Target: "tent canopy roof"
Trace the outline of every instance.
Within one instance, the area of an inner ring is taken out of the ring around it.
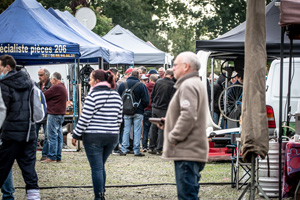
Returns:
[[[45,63],[50,62],[73,62],[75,58],[79,58],[79,45],[69,40],[62,36],[62,33],[58,34],[54,31],[52,31],[53,27],[60,26],[55,18],[49,14],[47,15],[46,11],[40,4],[33,0],[15,0],[8,9],[5,10],[0,16],[0,23],[3,31],[0,32],[0,55],[5,54],[11,55],[17,60],[18,64],[37,63],[43,59]]]
[[[49,8],[48,11],[67,26],[77,33],[79,35],[85,38],[92,43],[101,47],[102,47],[104,55],[103,56],[104,60],[105,60],[110,64],[128,64],[133,65],[134,57],[134,53],[131,51],[122,48],[112,43],[107,41],[84,26],[74,17],[67,11],[62,12],[58,10],[54,10],[53,8]]]
[[[172,63],[169,63],[168,55],[164,52],[158,49],[147,44],[147,43],[136,36],[131,32],[130,31],[123,28],[119,25],[116,25],[113,29],[108,32],[103,38],[113,43],[117,44],[123,48],[127,49],[134,52],[134,63],[140,65],[160,65],[169,64],[169,65]]]
[[[211,51],[213,57],[232,57],[240,55],[244,55],[244,48],[245,34],[246,22],[244,22],[231,30],[215,39],[211,40],[202,40],[196,41],[196,49],[197,53],[200,50]],[[276,58],[280,57],[281,30],[281,28],[278,23],[279,23],[280,11],[279,7],[275,7],[275,2],[279,0],[274,0],[266,6],[266,40],[267,54],[269,58]],[[296,56],[300,56],[300,40],[294,40],[293,53]],[[284,42],[285,56],[289,56],[289,45],[290,41],[286,35],[284,37]]]
[[[83,37],[79,35],[43,8],[41,4],[34,0],[15,0],[11,6],[0,15],[0,22],[3,30],[0,34],[0,43],[3,47],[3,49],[0,48],[0,54],[10,54],[17,60],[18,64],[28,65],[33,64],[41,64],[74,62],[74,58],[86,59],[104,57],[106,49],[92,43]]]

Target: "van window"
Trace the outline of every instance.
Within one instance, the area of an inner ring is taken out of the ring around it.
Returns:
[[[292,66],[292,75],[291,94],[291,98],[299,98],[300,96],[300,89],[299,84],[300,86],[300,80],[299,76],[300,72],[300,63],[293,63]],[[279,98],[280,92],[279,94],[280,80],[280,63],[278,62],[274,67],[273,73],[271,76],[275,77],[272,80],[272,89],[271,93],[273,97],[275,97]],[[284,64],[283,71],[283,98],[286,98],[288,89],[288,74],[289,70],[288,67],[288,63],[285,62]],[[293,75],[294,73],[294,77]]]

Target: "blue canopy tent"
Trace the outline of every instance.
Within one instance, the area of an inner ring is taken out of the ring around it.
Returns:
[[[15,2],[5,11],[0,15],[0,23],[4,31],[0,33],[0,44],[10,44],[10,48],[15,51],[4,52],[4,47],[2,51],[0,45],[0,52],[3,54],[8,53],[16,57],[17,61],[27,65],[34,64],[47,63],[46,60],[50,63],[54,61],[57,57],[61,59],[68,55],[67,47],[73,44],[77,46],[77,57],[79,56],[78,45],[79,43],[80,59],[84,59],[104,57],[106,54],[106,49],[98,45],[92,43],[83,37],[79,35],[60,21],[46,10],[39,3],[34,0],[15,0]],[[17,57],[23,49],[19,50],[24,44],[28,45],[27,52],[28,53],[26,57]],[[42,52],[43,50],[45,55],[45,49],[40,47],[48,47],[44,45],[52,45],[51,52],[52,54],[45,58]],[[14,45],[14,44],[18,44],[18,46]],[[38,62],[32,62],[33,60]]]
[[[76,59],[81,58],[89,58],[102,57],[106,54],[104,49],[98,45],[93,44],[84,38],[78,35],[72,30],[43,8],[43,6],[34,0],[15,0],[8,9],[5,10],[0,16],[0,22],[2,31],[0,33],[0,55],[7,54],[14,56],[18,64],[25,65],[55,64],[60,63],[75,63],[74,76],[74,110],[76,111],[77,90]]]
[[[0,15],[0,22],[1,26],[0,37],[0,55],[7,54],[12,55],[17,60],[18,64],[27,65],[32,64],[51,63],[72,62],[80,56],[79,47],[78,43],[72,42],[61,36],[63,33],[58,34],[53,31],[51,27],[60,26],[55,22],[59,20],[47,20],[47,15],[45,15],[46,10],[38,3],[33,0],[16,0],[13,4]]]
[[[62,12],[58,10],[54,10],[53,8],[49,8],[48,11],[67,26],[73,30],[79,35],[85,38],[92,43],[96,45],[102,46],[104,50],[105,49],[103,57],[105,61],[106,61],[110,64],[126,64],[133,65],[134,57],[134,53],[131,51],[121,48],[110,42],[109,42],[85,27],[74,17],[67,11]]]

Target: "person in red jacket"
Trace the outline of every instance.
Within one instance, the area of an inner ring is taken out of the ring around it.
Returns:
[[[148,88],[149,98],[149,103],[147,107],[146,107],[144,112],[143,127],[143,138],[142,140],[143,152],[147,152],[148,146],[149,132],[151,124],[149,120],[152,116],[152,112],[151,97],[151,93],[155,84],[155,83],[158,79],[158,77],[156,74],[152,74],[149,78],[149,83],[146,84],[147,90]]]
[[[62,124],[64,120],[64,116],[66,112],[67,92],[65,85],[61,82],[61,74],[55,71],[51,76],[50,80],[52,84],[52,87],[46,91],[44,93],[47,103],[47,125],[48,147],[49,145],[47,159],[42,161],[46,163],[53,162],[61,162],[61,155],[63,143],[63,139]]]

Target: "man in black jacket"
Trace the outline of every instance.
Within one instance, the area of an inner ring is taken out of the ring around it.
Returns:
[[[219,78],[217,80],[214,84],[214,92],[213,90],[214,98],[214,113],[213,120],[214,118],[214,123],[217,124],[219,123],[220,113],[218,102],[219,101],[219,97],[221,93],[224,88],[225,76],[222,74],[220,74]],[[223,123],[222,121],[221,127],[223,127]]]
[[[145,156],[144,154],[140,152],[140,143],[142,130],[142,126],[144,110],[148,105],[149,101],[149,96],[148,91],[145,85],[141,83],[133,90],[134,95],[135,99],[135,102],[140,102],[134,115],[128,115],[124,114],[124,129],[122,142],[122,146],[120,154],[122,156],[129,152],[128,147],[129,147],[129,143],[130,131],[133,124],[134,130],[134,140],[133,149],[135,156]],[[137,82],[141,82],[139,80],[140,71],[139,73],[138,69],[134,69],[132,72],[131,76],[126,80],[128,87],[128,88],[132,88]],[[121,97],[125,90],[125,86],[124,81],[119,87],[118,92]]]
[[[152,112],[152,117],[157,118],[165,117],[169,103],[175,92],[173,77],[173,71],[172,69],[168,69],[165,73],[165,77],[157,81],[155,84],[151,94]],[[164,138],[163,130],[158,128],[154,123],[151,128],[150,140],[149,151],[147,151],[151,154],[154,154],[161,155],[163,147],[163,136]]]
[[[40,199],[40,196],[38,184],[38,178],[35,170],[36,152],[36,143],[37,137],[35,131],[35,125],[30,121],[29,96],[33,85],[31,80],[25,72],[21,71],[16,71],[16,62],[13,57],[6,55],[2,55],[0,58],[0,67],[1,77],[0,84],[5,105],[7,108],[7,113],[6,118],[3,124],[0,137],[2,141],[0,145],[0,187],[2,186],[10,171],[16,159],[22,173],[26,185],[27,199]]]

